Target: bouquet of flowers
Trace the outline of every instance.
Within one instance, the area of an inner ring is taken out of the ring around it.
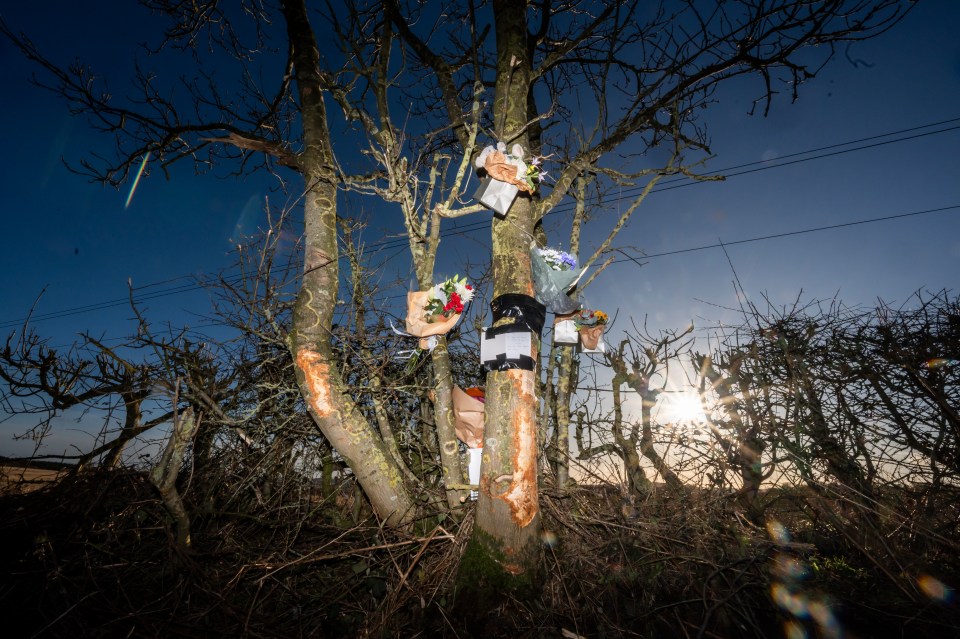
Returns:
[[[604,325],[608,323],[609,319],[608,315],[602,311],[585,309],[577,313],[574,320],[579,330],[585,327],[589,328]]]
[[[485,414],[484,409],[484,390],[475,387],[462,390],[457,386],[453,386],[452,399],[455,424],[455,431],[458,439],[464,442],[467,446],[469,483],[473,486],[479,487],[482,458],[484,425]],[[470,490],[470,500],[476,500],[478,496],[478,490]]]
[[[546,248],[538,248],[537,252],[549,268],[558,271],[566,271],[574,269],[577,265],[577,258],[573,255],[558,249]]]
[[[535,193],[538,186],[546,175],[546,172],[541,171],[541,164],[543,159],[541,156],[537,156],[532,158],[529,165],[527,165],[524,177],[528,187],[529,192]]]
[[[459,314],[463,312],[465,304],[471,300],[474,292],[472,286],[468,284],[466,278],[460,278],[454,276],[440,284],[434,286],[429,292],[428,300],[424,308],[427,321],[431,322],[438,317],[448,318],[453,314]]]
[[[483,444],[484,418],[484,392],[478,388],[470,388],[463,390],[455,384],[452,391],[452,400],[455,424],[455,431],[458,438],[470,448],[482,448]]]
[[[476,168],[483,169],[487,176],[482,180],[481,185],[474,197],[486,206],[502,216],[506,215],[519,191],[535,193],[539,184],[547,174],[541,170],[542,157],[534,157],[529,164],[524,160],[524,151],[522,145],[514,144],[508,153],[505,143],[500,142],[495,146],[491,145],[484,148],[475,161]]]
[[[414,336],[424,338],[448,333],[456,324],[467,303],[473,298],[474,290],[465,278],[455,276],[425,291],[408,292],[406,327],[407,333]],[[425,345],[426,340],[421,340],[421,348],[428,349]]]
[[[578,302],[570,297],[567,292],[579,279],[583,272],[583,268],[577,268],[577,260],[576,256],[561,250],[550,248],[539,248],[531,247],[531,260],[536,298],[553,312],[557,314],[568,314],[576,310],[579,306]]]
[[[578,312],[574,318],[575,324],[580,335],[580,340],[582,347],[586,350],[593,350],[597,349],[601,336],[610,317],[602,311],[585,309]]]

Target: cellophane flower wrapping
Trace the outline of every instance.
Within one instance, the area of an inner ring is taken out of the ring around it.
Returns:
[[[576,267],[576,257],[554,249],[541,249],[534,247],[531,250],[531,259],[536,299],[556,314],[568,314],[579,309],[579,303],[566,292],[578,281],[584,269]]]
[[[452,313],[447,317],[429,312],[426,307],[431,297],[431,291],[408,292],[407,303],[406,332],[417,337],[427,337],[435,335],[443,335],[452,330],[460,318],[461,313]]]

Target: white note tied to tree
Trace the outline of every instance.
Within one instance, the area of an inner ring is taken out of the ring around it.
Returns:
[[[480,356],[482,362],[494,360],[499,353],[503,353],[505,348],[502,335],[488,336],[485,328],[481,337],[480,347],[481,345]]]
[[[529,357],[532,349],[531,333],[525,331],[514,333],[507,333],[503,335],[505,351],[507,359],[517,359],[523,356]]]

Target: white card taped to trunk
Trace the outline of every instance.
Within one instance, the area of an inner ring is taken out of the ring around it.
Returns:
[[[486,328],[482,330],[480,356],[484,369],[490,371],[500,371],[512,369],[534,370],[535,361],[531,355],[533,343],[532,338],[532,333],[521,326],[505,326],[498,329]]]

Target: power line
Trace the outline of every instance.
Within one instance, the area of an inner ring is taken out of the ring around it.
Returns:
[[[960,209],[960,204],[905,213],[822,226],[750,238],[681,249],[646,255],[642,255],[639,259],[648,259],[729,246],[749,243],[836,229],[881,222]],[[618,263],[635,260],[628,258],[620,258],[612,261],[612,263]]]
[[[836,150],[840,147],[861,143],[941,125],[947,123],[960,122],[960,118],[951,119],[851,141],[788,154],[774,160],[762,160],[733,166],[717,170],[713,174],[734,177],[836,156],[852,152],[866,150],[899,142],[909,141],[933,135],[951,132],[960,129],[960,125],[865,145],[848,149]],[[662,181],[660,185],[651,190],[651,194],[707,183],[684,176]],[[441,232],[441,237],[461,235],[489,227],[489,222],[485,220],[470,223]],[[611,204],[620,202],[629,196],[642,193],[644,186],[625,188],[612,200]],[[405,237],[373,243],[371,247],[395,248],[408,242]],[[550,211],[548,215],[571,211],[574,204],[559,205]],[[788,161],[784,160],[812,153],[822,154]],[[596,197],[587,199],[596,201]]]
[[[748,238],[673,250],[639,256],[639,259],[652,259],[705,250],[782,238],[857,226],[938,213],[960,209],[960,204],[846,222]],[[31,322],[64,317],[85,312],[115,307],[130,300],[105,302],[98,307],[94,305],[72,309],[58,313],[50,313],[31,318]],[[173,289],[135,298],[137,302],[180,293],[185,291]],[[24,320],[10,321],[0,324],[0,329],[19,326]],[[635,262],[634,258],[612,259],[611,264]],[[385,300],[396,299],[406,296],[404,294],[385,296]],[[241,275],[231,281],[225,280],[231,283],[236,283],[243,279]],[[197,289],[202,288],[203,284],[191,287]]]
[[[960,204],[955,205],[860,220],[791,231],[774,234],[693,247],[640,256],[640,259],[651,259],[676,255],[686,253],[769,240],[837,229],[882,222],[960,209]],[[199,329],[226,326],[224,322],[208,322],[191,327],[192,332]],[[403,298],[407,296],[405,292],[400,294],[383,296],[383,301]],[[634,258],[619,258],[611,261],[611,265],[626,262],[636,262]],[[143,297],[149,299],[177,293],[169,292]],[[60,316],[67,316],[84,311],[71,311]],[[102,307],[107,308],[118,305],[112,303]],[[10,328],[11,326],[0,324],[0,328]],[[237,280],[243,279],[241,275]]]
[[[960,204],[866,219],[842,223],[821,226],[737,240],[727,241],[651,254],[646,254],[633,258],[628,257],[611,260],[611,265],[627,262],[636,262],[642,259],[652,259],[686,253],[750,243],[837,229],[882,222],[960,209]],[[384,299],[392,299],[403,297],[403,295],[386,296]]]
[[[762,160],[728,167],[718,170],[714,174],[734,177],[878,147],[958,130],[960,125],[915,134],[924,129],[960,122],[960,117],[940,121],[785,155],[773,160]],[[131,288],[135,303],[203,289],[206,282],[196,282],[193,276],[183,275]],[[130,302],[130,296],[36,315],[26,318],[0,322],[0,329],[14,328],[21,325],[26,321],[38,322],[122,306]],[[727,242],[726,245],[734,245],[890,220],[951,210],[959,206],[949,206],[940,208],[894,215]],[[461,236],[488,227],[490,222],[486,220],[455,227],[441,232],[441,237]],[[685,176],[664,181],[650,192],[655,193],[703,183]],[[647,259],[720,247],[719,243],[642,256]],[[402,246],[408,241],[405,237],[371,243],[368,247],[381,250],[397,248]],[[146,294],[137,294],[136,292],[178,281],[189,278],[192,282]],[[625,189],[612,201],[618,202],[643,190],[641,186]],[[572,210],[570,206],[561,205],[551,210],[550,215]],[[242,275],[224,278],[227,283],[237,283],[243,280]],[[883,139],[908,133],[914,134],[889,140]],[[632,260],[628,258],[620,258],[611,263],[619,263]],[[872,143],[846,149],[841,148],[866,142]]]

